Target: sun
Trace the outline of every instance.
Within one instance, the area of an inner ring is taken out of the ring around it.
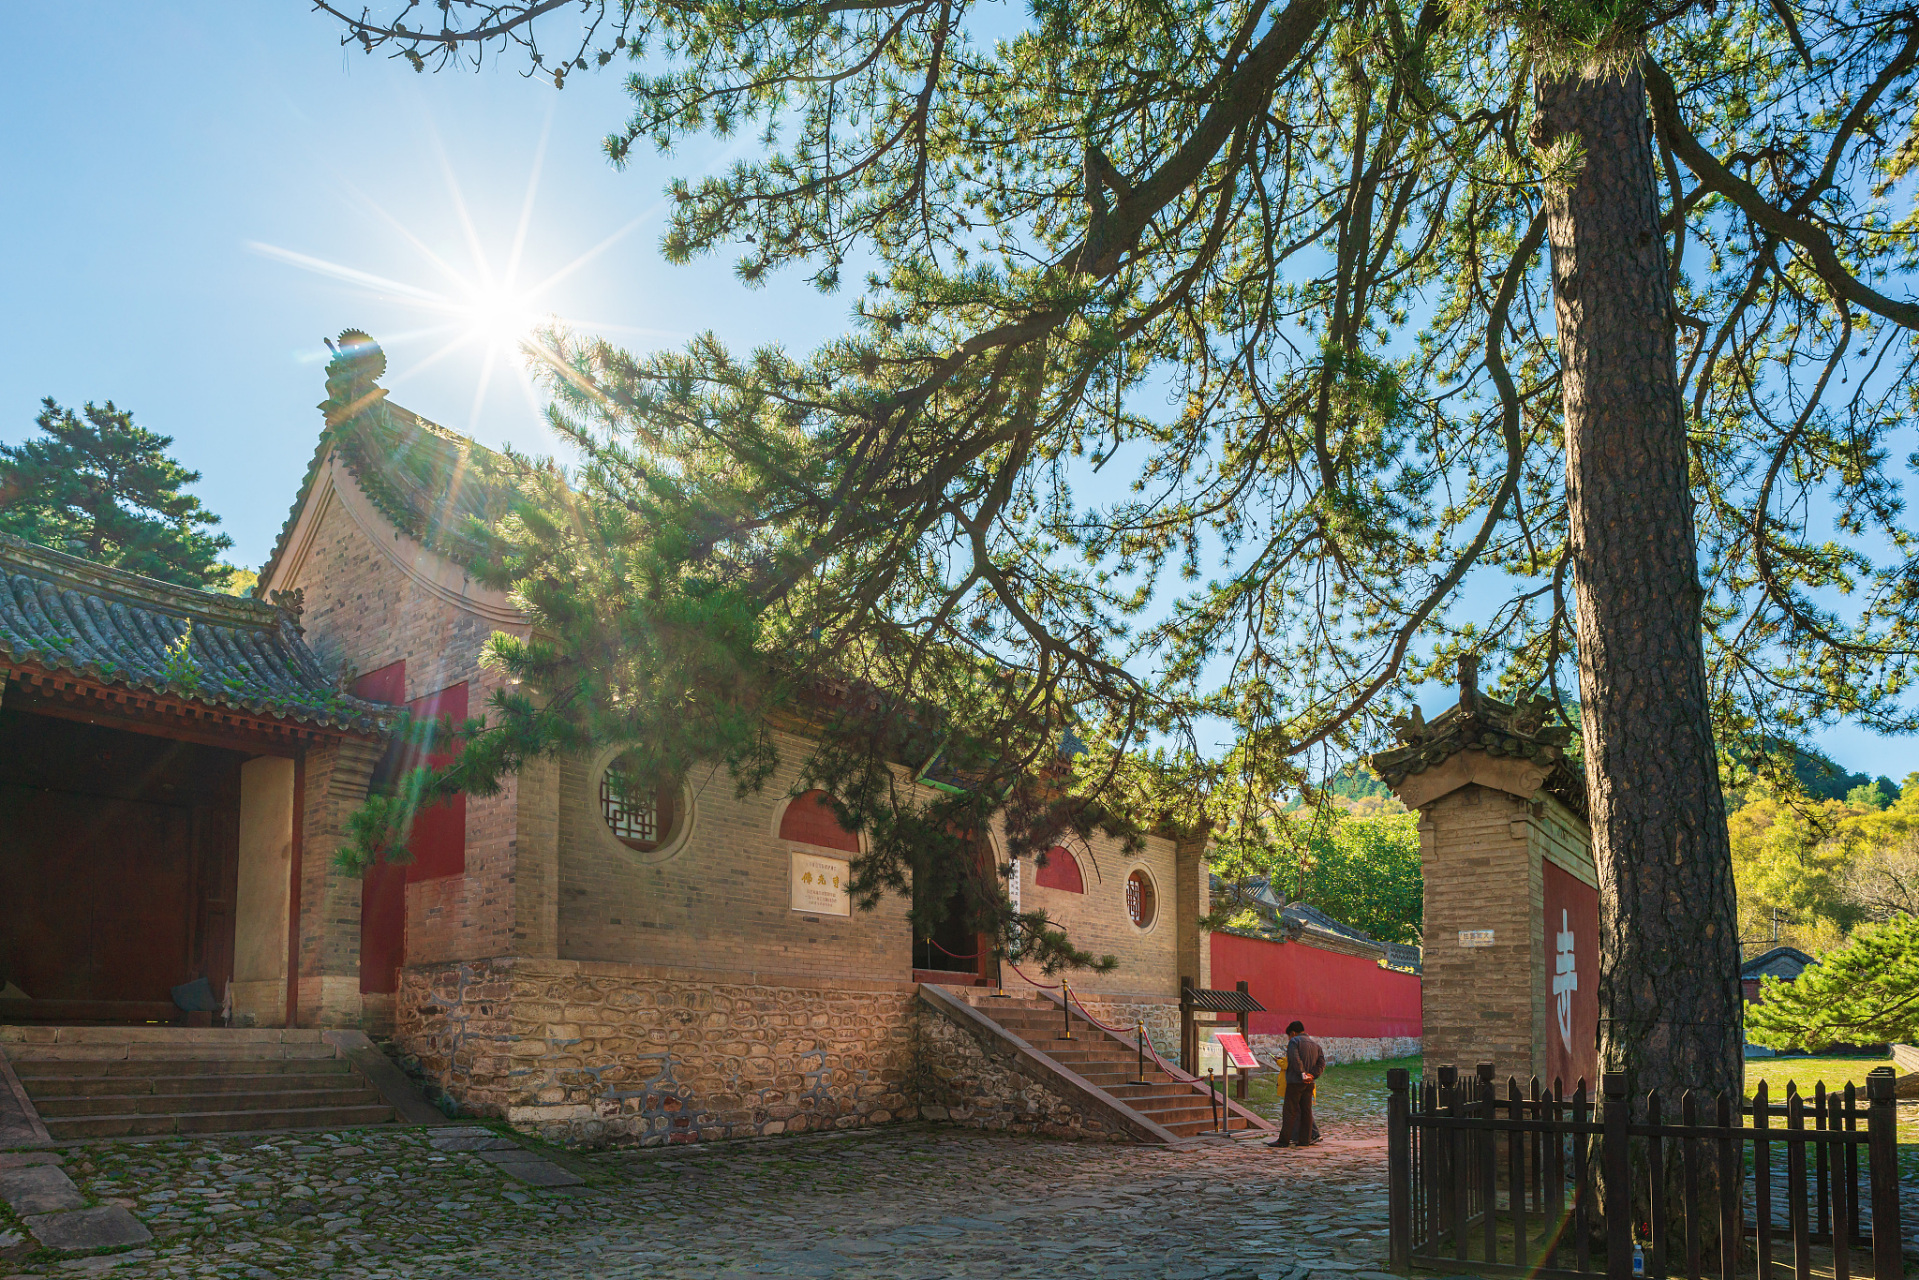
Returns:
[[[506,289],[484,289],[476,291],[462,311],[460,319],[469,336],[489,346],[517,347],[541,320],[539,314],[524,295]]]

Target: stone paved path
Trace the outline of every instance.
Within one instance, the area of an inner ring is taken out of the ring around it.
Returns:
[[[570,1280],[688,1277],[722,1280],[759,1276],[1054,1278],[1080,1276],[1384,1280],[1383,1130],[1351,1124],[1317,1148],[1280,1152],[1229,1142],[1173,1151],[992,1136],[915,1125],[841,1135],[555,1158],[585,1179],[583,1185],[545,1190],[505,1175],[490,1151],[436,1150],[427,1131],[389,1129],[243,1139],[188,1139],[64,1148],[64,1168],[91,1201],[127,1207],[154,1232],[154,1244],[128,1252],[62,1260],[26,1254],[17,1220],[0,1219],[0,1275],[151,1277],[563,1277]]]

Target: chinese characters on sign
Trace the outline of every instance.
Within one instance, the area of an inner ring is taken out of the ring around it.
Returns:
[[[846,887],[849,876],[849,863],[844,860],[793,851],[790,856],[791,906],[793,910],[814,914],[850,915],[850,902]]]
[[[1568,909],[1561,909],[1561,927],[1558,933],[1552,989],[1555,999],[1561,1038],[1569,1054],[1573,1049],[1573,1029],[1572,1020],[1573,994],[1579,987],[1574,939]]]
[[[1213,1037],[1218,1044],[1224,1056],[1235,1066],[1245,1071],[1258,1070],[1259,1063],[1243,1036],[1237,1032],[1215,1032]]]
[[[1490,929],[1484,930],[1459,930],[1459,945],[1463,947],[1474,948],[1490,947],[1494,945],[1494,931]]]

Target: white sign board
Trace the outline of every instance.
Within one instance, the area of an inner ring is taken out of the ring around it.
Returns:
[[[1490,947],[1494,945],[1494,931],[1490,929],[1483,930],[1459,930],[1459,945],[1463,947],[1474,948]]]
[[[850,901],[846,887],[849,876],[849,862],[844,860],[793,851],[790,855],[791,905],[793,910],[813,914],[850,915]]]

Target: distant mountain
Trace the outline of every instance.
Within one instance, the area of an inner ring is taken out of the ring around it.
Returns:
[[[1883,775],[1877,779],[1862,773],[1851,773],[1823,753],[1811,748],[1789,747],[1795,777],[1808,795],[1818,799],[1847,800],[1854,791],[1863,789],[1869,791],[1876,786],[1881,796],[1877,803],[1883,805],[1899,798],[1902,789]]]

